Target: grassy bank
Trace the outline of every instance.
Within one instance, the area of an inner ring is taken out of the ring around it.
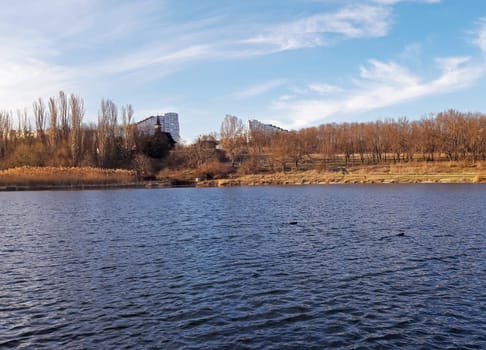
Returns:
[[[481,164],[473,165],[455,162],[445,162],[443,163],[425,163],[411,164],[407,163],[399,164],[374,166],[370,165],[345,168],[335,171],[317,171],[313,170],[271,173],[238,176],[230,178],[198,182],[197,186],[248,186],[271,185],[294,185],[317,184],[364,184],[387,183],[486,183],[486,171]]]
[[[138,182],[135,171],[115,169],[52,167],[20,167],[0,171],[0,190],[29,190],[87,188],[130,187],[136,186],[155,187],[162,187],[195,186],[200,187],[223,186],[242,186],[332,184],[418,183],[486,183],[486,166],[480,163],[472,164],[461,162],[436,162],[432,163],[405,163],[375,166],[371,165],[357,166],[329,171],[318,171],[314,170],[281,172],[246,175],[226,174],[211,180],[200,180],[198,173],[190,170],[169,171],[165,170],[157,175],[157,180],[144,183]]]
[[[137,180],[136,173],[132,171],[116,169],[103,169],[87,167],[78,168],[64,167],[19,167],[0,171],[0,190],[44,189],[69,188],[119,187],[137,185]]]

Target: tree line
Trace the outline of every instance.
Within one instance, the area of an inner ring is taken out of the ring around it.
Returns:
[[[226,117],[221,126],[221,143],[233,162],[237,160],[243,172],[273,171],[291,169],[332,169],[354,165],[379,164],[418,161],[469,161],[474,162],[486,160],[486,115],[481,113],[465,113],[452,109],[437,114],[423,117],[419,120],[412,121],[405,117],[368,122],[342,123],[329,123],[293,131],[270,132],[262,130],[252,130],[247,133],[242,132],[241,122],[230,116]]]
[[[199,169],[203,176],[227,175],[232,172],[253,173],[294,169],[301,170],[307,169],[330,170],[355,165],[377,164],[418,161],[467,161],[476,162],[486,160],[486,115],[479,113],[466,113],[455,110],[450,110],[411,121],[406,117],[368,122],[342,123],[329,123],[298,130],[269,132],[263,129],[246,130],[242,120],[234,116],[226,116],[222,121],[219,133],[199,136],[192,144],[179,144],[175,146],[160,135],[139,130],[133,120],[134,110],[130,104],[119,107],[109,99],[103,99],[100,104],[97,123],[84,123],[85,109],[83,98],[73,94],[68,95],[61,91],[58,95],[50,98],[45,102],[40,98],[33,102],[31,116],[26,109],[17,111],[16,115],[7,111],[0,111],[0,168],[5,168],[26,165],[37,166],[86,166],[133,169],[145,174],[155,174],[162,169],[181,170]]]
[[[157,135],[150,135],[137,129],[133,119],[134,112],[133,107],[129,104],[119,107],[112,101],[106,98],[101,101],[98,113],[97,123],[85,123],[84,119],[86,111],[83,98],[74,94],[67,94],[60,90],[59,95],[51,97],[46,101],[40,98],[33,102],[31,116],[27,109],[17,111],[15,116],[11,111],[0,111],[0,168],[7,168],[19,166],[65,166],[76,167],[87,166],[105,168],[128,168],[145,171],[153,166],[154,161],[165,157],[171,145],[165,145],[165,153],[158,152],[155,156],[150,145],[161,138]]]

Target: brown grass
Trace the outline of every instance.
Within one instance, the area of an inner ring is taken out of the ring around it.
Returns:
[[[193,181],[197,176],[196,170],[194,169],[185,169],[175,170],[163,169],[157,174],[156,179],[160,181],[164,181],[168,180],[170,181],[174,180]]]
[[[439,162],[435,163],[405,163],[385,165],[368,165],[352,167],[345,169],[348,171],[321,172],[314,170],[271,173],[265,174],[243,175],[233,179],[225,179],[199,184],[202,185],[227,186],[240,185],[291,185],[314,184],[330,184],[334,183],[353,184],[392,183],[486,183],[486,171],[482,166],[461,162]]]
[[[136,173],[128,170],[112,169],[103,169],[88,167],[79,168],[69,167],[19,167],[4,170],[0,170],[0,186],[27,186],[31,187],[42,186],[73,186],[96,185],[126,185],[136,183]]]
[[[231,186],[244,185],[248,186],[265,185],[293,185],[341,183],[345,184],[366,183],[486,183],[486,169],[483,164],[474,164],[463,162],[446,162],[416,163],[412,162],[386,165],[367,165],[350,167],[343,171],[321,171],[313,170],[242,175],[229,174],[227,178],[219,178],[228,170],[214,164],[207,164],[199,169],[165,170],[160,172],[156,179],[160,181],[165,180],[171,183],[177,183],[181,181],[194,182],[195,178],[201,176],[201,171],[212,176],[210,180],[197,182],[197,186]],[[87,167],[81,168],[59,167],[19,167],[0,171],[0,189],[18,188],[37,189],[56,187],[108,186],[129,185],[137,183],[136,172],[125,170],[103,169]]]

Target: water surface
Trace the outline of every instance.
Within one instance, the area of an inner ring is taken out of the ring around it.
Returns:
[[[114,348],[212,349],[375,348],[486,348],[486,185],[416,185],[338,186],[88,191],[0,193],[0,348]]]

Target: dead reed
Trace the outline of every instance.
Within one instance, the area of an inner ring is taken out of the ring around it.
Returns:
[[[138,180],[134,171],[115,169],[104,169],[88,167],[77,168],[73,167],[22,167],[12,168],[4,170],[0,170],[0,186],[27,186],[31,187],[42,186],[71,186],[94,185],[125,185],[134,183]]]

